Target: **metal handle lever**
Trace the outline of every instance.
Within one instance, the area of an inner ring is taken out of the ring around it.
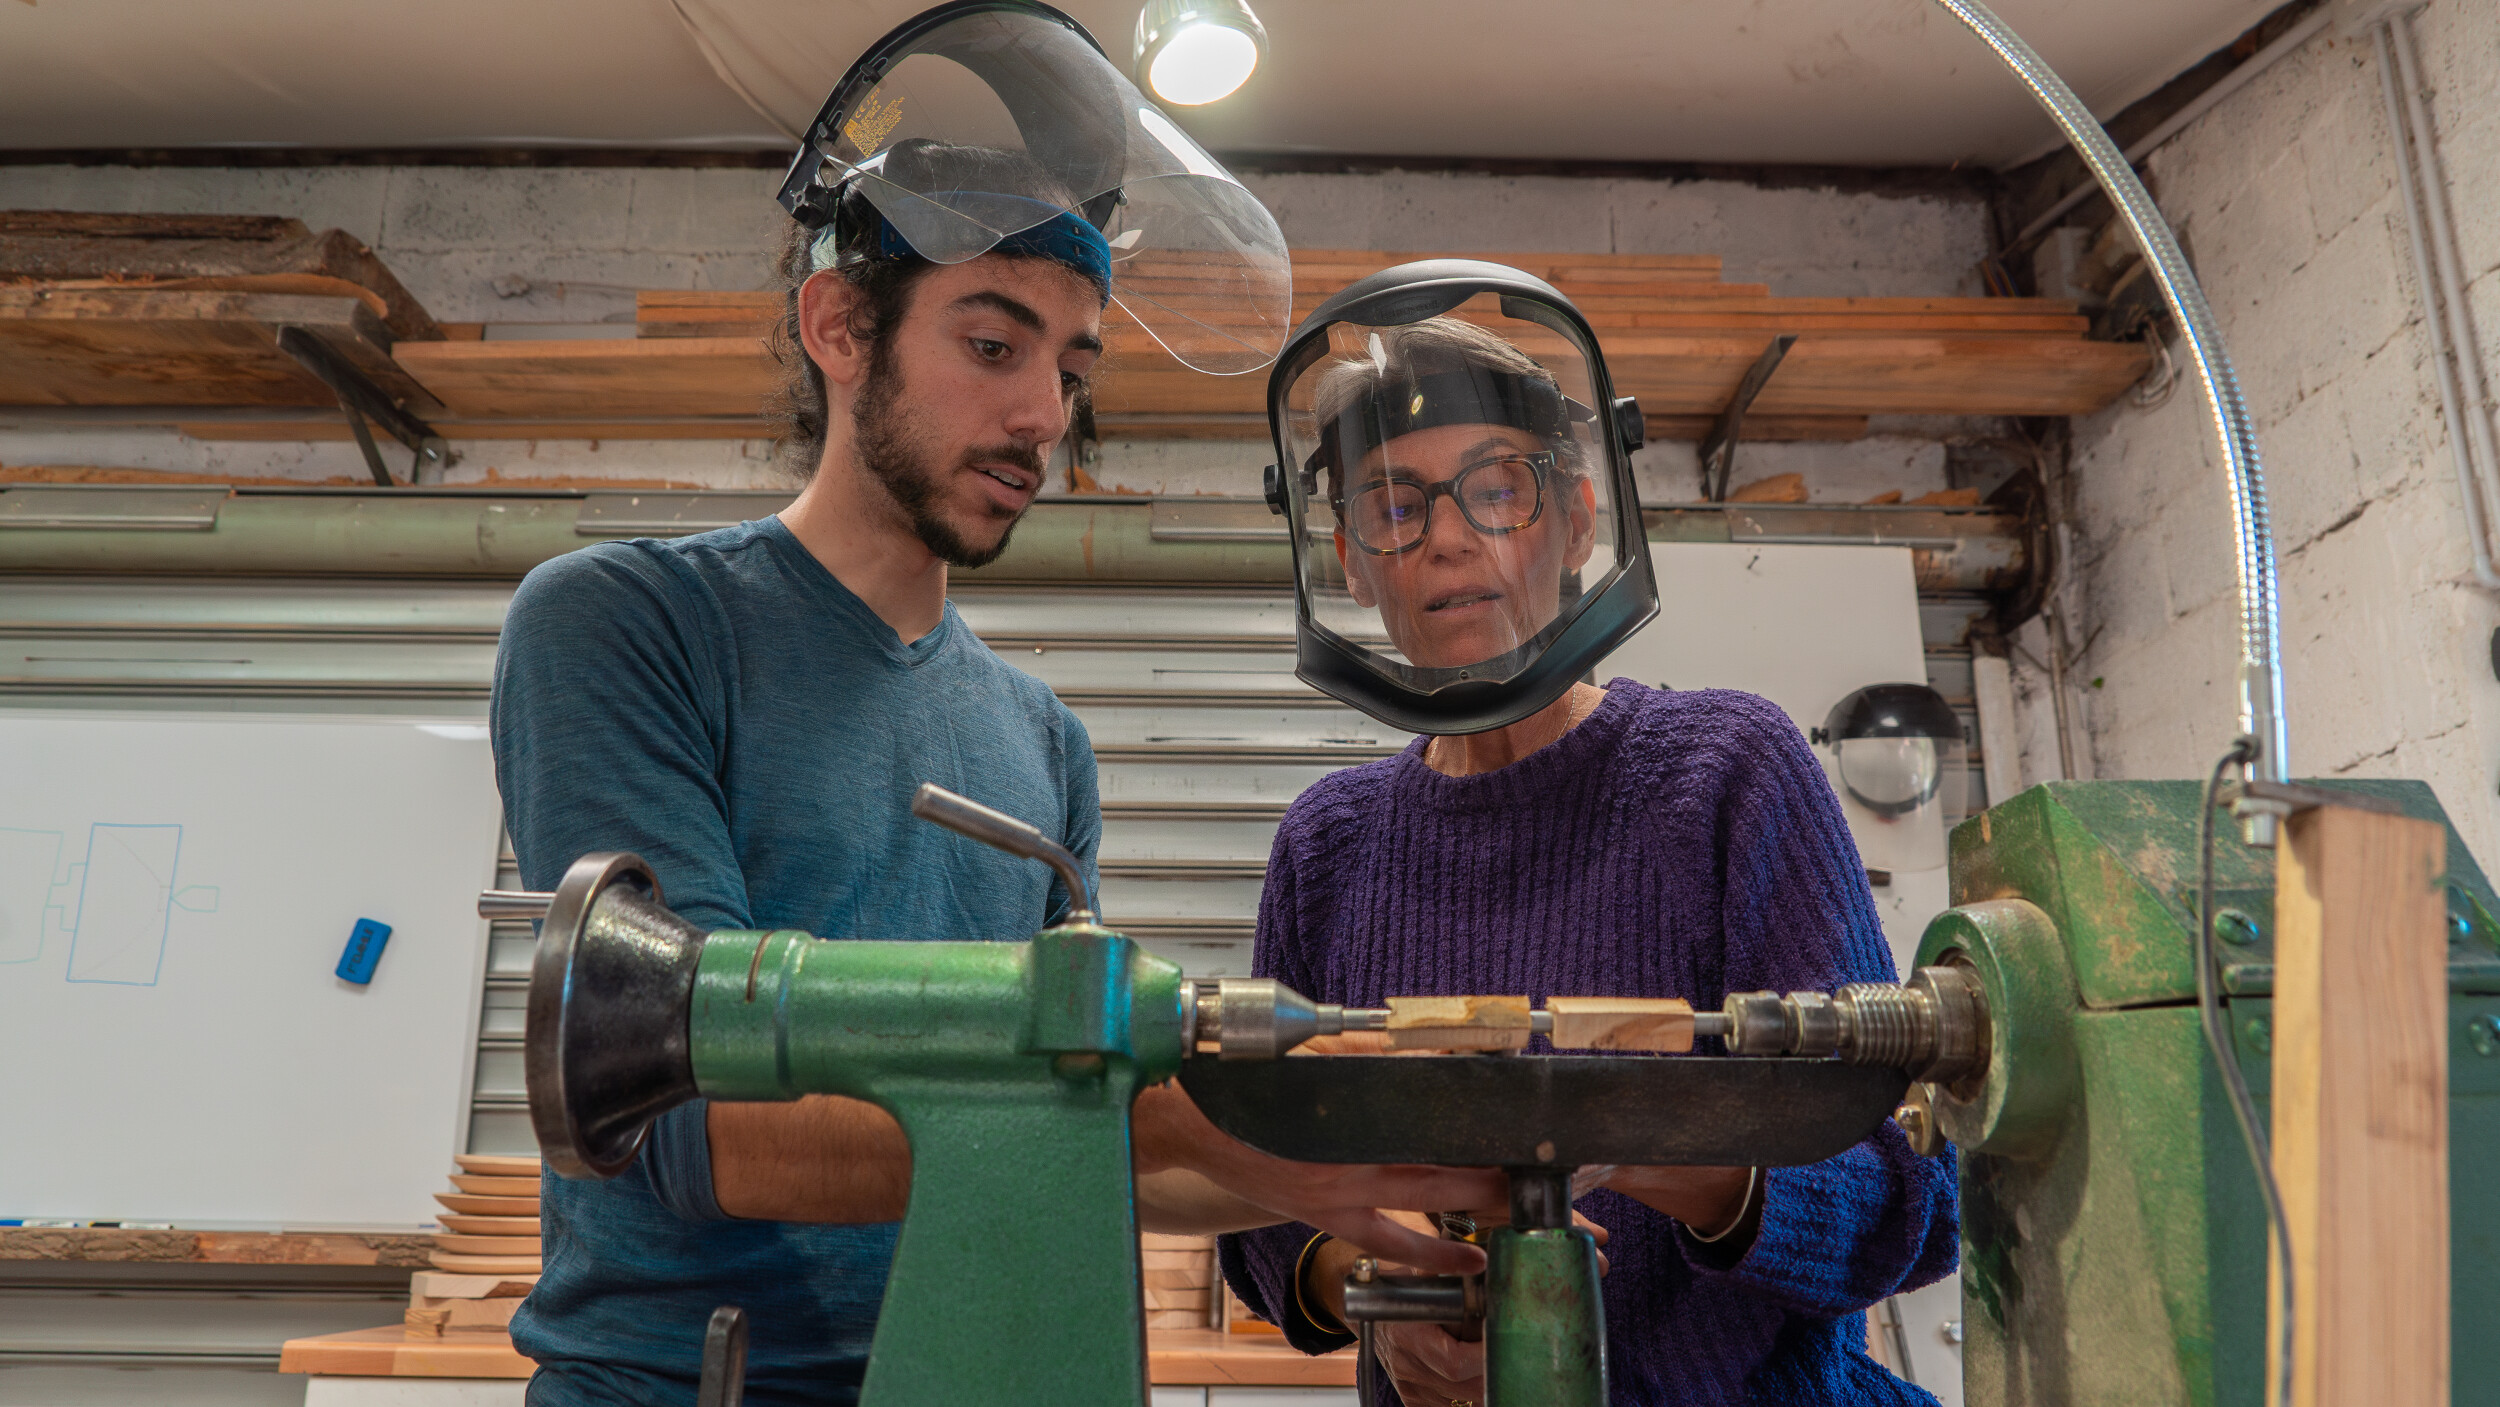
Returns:
[[[1093,897],[1084,880],[1082,870],[1072,853],[1028,823],[929,783],[920,785],[910,806],[913,815],[1010,854],[1041,861],[1054,869],[1069,892],[1072,906],[1065,922],[1075,927],[1096,923]]]
[[[554,897],[551,892],[492,890],[481,891],[478,899],[477,912],[483,919],[539,919],[545,916]]]
[[[743,1395],[749,1326],[741,1308],[723,1305],[713,1312],[706,1330],[696,1402],[698,1407],[740,1407]]]

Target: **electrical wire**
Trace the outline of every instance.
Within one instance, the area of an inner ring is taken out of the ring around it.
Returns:
[[[2204,1039],[2220,1071],[2257,1178],[2277,1253],[2280,1325],[2277,1401],[2280,1407],[2292,1403],[2296,1298],[2288,1223],[2272,1164],[2269,1137],[2261,1124],[2221,1008],[2214,951],[2215,905],[2214,849],[2216,812],[2223,775],[2236,765],[2243,770],[2258,756],[2259,740],[2243,734],[2216,763],[2205,786],[2200,821],[2200,906],[2195,947],[2198,1002]]]

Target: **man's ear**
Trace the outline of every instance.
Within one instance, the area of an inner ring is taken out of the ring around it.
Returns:
[[[852,318],[863,295],[857,287],[831,270],[820,270],[809,277],[799,288],[799,334],[805,352],[830,383],[853,387],[864,377],[869,359],[867,345],[852,334]]]

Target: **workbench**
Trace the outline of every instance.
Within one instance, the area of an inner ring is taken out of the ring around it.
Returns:
[[[394,1325],[286,1341],[281,1351],[280,1372],[308,1374],[306,1407],[519,1407],[533,1366],[502,1333],[462,1332],[422,1337]],[[1276,1336],[1199,1330],[1154,1330],[1148,1336],[1152,1407],[1353,1407],[1354,1359],[1345,1351],[1317,1358],[1305,1356]]]

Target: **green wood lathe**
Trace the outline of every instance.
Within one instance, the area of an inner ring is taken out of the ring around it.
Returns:
[[[1138,1089],[1174,1075],[1214,1123],[1254,1146],[1289,1159],[1504,1167],[1512,1174],[1512,1225],[1491,1232],[1483,1282],[1380,1275],[1349,1285],[1349,1313],[1361,1319],[1483,1320],[1491,1407],[1593,1407],[1605,1401],[1604,1335],[1592,1245],[1569,1221],[1570,1172],[1592,1164],[1794,1165],[1832,1157],[1893,1116],[1925,1151],[1961,1147],[1968,1402],[2257,1403],[2263,1389],[2265,1246],[2253,1179],[2197,1028],[2192,957],[2198,794],[2195,783],[2046,784],[1963,824],[1953,838],[1954,907],[1930,924],[1911,980],[1818,993],[1744,993],[1690,1019],[1689,1035],[1720,1041],[1727,1055],[1280,1057],[1312,1037],[1387,1026],[1390,1012],[1320,1005],[1265,979],[1194,982],[1081,911],[1026,944],[822,941],[797,932],[702,932],[665,909],[647,868],[630,856],[586,856],[552,896],[489,896],[497,913],[546,905],[526,1039],[532,1111],[550,1164],[568,1176],[612,1176],[632,1161],[651,1117],[691,1097],[778,1101],[821,1092],[870,1100],[894,1113],[914,1147],[912,1194],[863,1393],[866,1403],[1143,1404],[1146,1388],[1127,1111]],[[2500,1212],[2482,1172],[2500,1136],[2500,896],[2449,832],[2456,1371],[2459,1382],[2500,1380],[2500,1345],[2470,1329],[2500,1309]],[[2216,856],[2226,1002],[2247,1068],[2265,1071],[2272,951],[2272,852],[2224,844]],[[915,811],[1013,852],[1051,860],[1082,896],[1076,865],[1030,827],[929,787]],[[2333,794],[2445,823],[2427,787],[2409,782],[2340,782]],[[1065,1211],[1050,1218],[998,1218],[1039,1183]]]

